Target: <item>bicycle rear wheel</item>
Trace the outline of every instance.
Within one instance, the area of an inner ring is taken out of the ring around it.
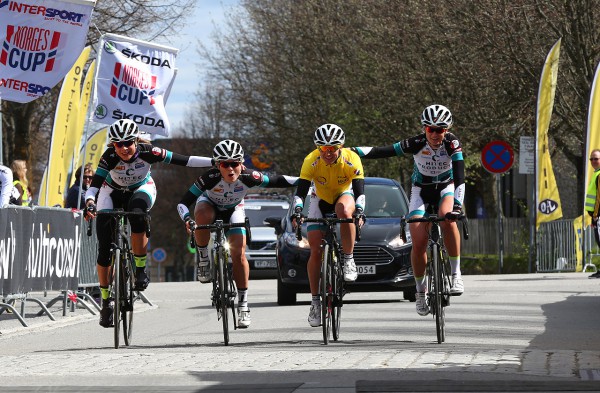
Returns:
[[[218,254],[217,260],[218,282],[218,286],[219,312],[222,322],[223,327],[224,343],[227,346],[229,343],[228,316],[227,308],[228,304],[226,281],[225,273],[226,275],[225,259],[225,254],[222,249]]]
[[[334,251],[331,258],[332,266],[332,283],[333,285],[332,290],[333,300],[331,317],[332,315],[332,334],[335,342],[339,339],[341,324],[341,313],[343,302],[343,298],[344,284],[342,267],[339,252]]]
[[[135,285],[134,280],[134,275],[132,269],[133,257],[131,253],[127,252],[123,261],[124,262],[122,278],[123,286],[123,304],[122,308],[123,330],[124,342],[126,346],[130,345],[132,340],[133,320],[133,312],[135,297],[134,289]]]
[[[436,331],[438,344],[441,344],[445,339],[445,319],[443,303],[443,277],[441,251],[438,245],[433,245],[433,280],[434,304],[432,310],[434,313],[436,321]]]
[[[112,271],[113,277],[114,308],[113,311],[114,337],[114,345],[115,349],[119,349],[120,339],[121,308],[121,298],[123,290],[122,284],[121,271],[121,266],[120,251],[118,248],[113,251]]]
[[[321,295],[321,320],[323,331],[323,340],[325,345],[327,345],[329,341],[331,326],[331,318],[333,298],[332,293],[331,273],[330,254],[330,248],[328,244],[325,244],[323,248],[321,266],[321,285],[320,289]]]

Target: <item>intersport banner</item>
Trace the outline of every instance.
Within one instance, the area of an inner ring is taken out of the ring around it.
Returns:
[[[109,125],[122,118],[130,119],[137,123],[141,130],[150,134],[166,136],[170,136],[170,125],[165,108],[166,99],[171,84],[175,77],[175,60],[178,50],[174,48],[163,46],[118,35],[106,34],[101,38],[98,58],[97,75],[95,80],[93,121]]]
[[[0,0],[0,99],[23,103],[32,101],[44,95],[61,81],[76,61],[84,46],[94,5],[96,0],[46,0],[42,2],[38,0]]]

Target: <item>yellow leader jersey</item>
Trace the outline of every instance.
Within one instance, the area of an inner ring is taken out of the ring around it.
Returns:
[[[361,160],[357,154],[346,148],[342,148],[341,153],[337,160],[331,165],[327,165],[321,158],[317,148],[305,158],[301,169],[300,178],[313,182],[316,193],[319,198],[330,204],[334,204],[337,199],[344,191],[348,190],[353,179],[364,179],[364,173]]]

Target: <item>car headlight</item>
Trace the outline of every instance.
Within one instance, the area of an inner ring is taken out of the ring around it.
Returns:
[[[297,240],[295,232],[286,232],[282,235],[286,244],[292,247],[303,248],[309,248],[309,244],[307,239],[304,237],[301,238],[303,239],[299,241]]]
[[[395,237],[389,242],[389,246],[394,249],[396,249],[400,248],[406,244],[406,243],[402,238],[400,234]]]

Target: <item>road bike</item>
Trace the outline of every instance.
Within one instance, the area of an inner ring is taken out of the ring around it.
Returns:
[[[405,229],[406,223],[425,222],[430,224],[428,232],[428,261],[426,271],[428,288],[427,301],[431,312],[436,322],[436,330],[437,340],[439,344],[445,341],[445,307],[450,306],[450,292],[451,284],[449,259],[443,240],[440,222],[445,221],[447,217],[438,217],[437,212],[437,208],[428,209],[428,215],[423,217],[418,218],[402,219],[402,232],[403,238],[406,238]],[[468,234],[467,219],[465,215],[461,215],[456,219],[462,221],[463,237],[468,240]]]
[[[212,290],[211,297],[212,306],[216,308],[218,319],[222,321],[224,338],[224,343],[227,347],[229,343],[229,332],[228,309],[230,309],[233,317],[233,322],[234,330],[237,330],[237,322],[234,304],[237,294],[237,289],[233,279],[232,264],[230,259],[229,246],[226,242],[226,231],[232,228],[245,228],[247,243],[251,242],[251,235],[249,221],[247,217],[244,223],[225,223],[221,220],[217,220],[212,224],[197,224],[192,221],[190,227],[192,235],[190,240],[190,244],[194,249],[196,246],[193,234],[195,230],[208,230],[214,234],[214,237],[210,255],[211,263]],[[199,258],[199,253],[197,250],[195,258]]]
[[[140,298],[140,293],[135,290],[135,266],[134,259],[129,240],[130,236],[128,227],[125,221],[127,217],[143,216],[146,222],[146,235],[150,238],[150,217],[148,212],[128,212],[121,209],[115,209],[108,211],[98,211],[97,214],[107,216],[113,218],[114,228],[110,253],[111,257],[110,276],[112,280],[109,286],[110,298],[114,299],[113,317],[114,331],[114,343],[115,349],[118,349],[120,344],[120,330],[122,326],[123,331],[124,345],[129,346],[132,340],[134,303]],[[91,226],[88,226],[88,236],[91,236]]]
[[[317,223],[325,225],[324,236],[322,240],[321,269],[319,288],[320,288],[321,304],[321,321],[323,333],[323,341],[326,346],[329,342],[331,335],[334,341],[338,340],[340,335],[341,321],[341,311],[343,304],[343,298],[345,294],[344,281],[342,249],[337,236],[336,225],[344,223],[355,223],[356,233],[356,241],[360,241],[360,226],[357,224],[360,217],[348,218],[338,218],[334,215],[329,215],[324,218],[305,218],[299,217],[302,223]],[[296,235],[299,240],[302,240],[301,229],[301,225],[296,225]]]

